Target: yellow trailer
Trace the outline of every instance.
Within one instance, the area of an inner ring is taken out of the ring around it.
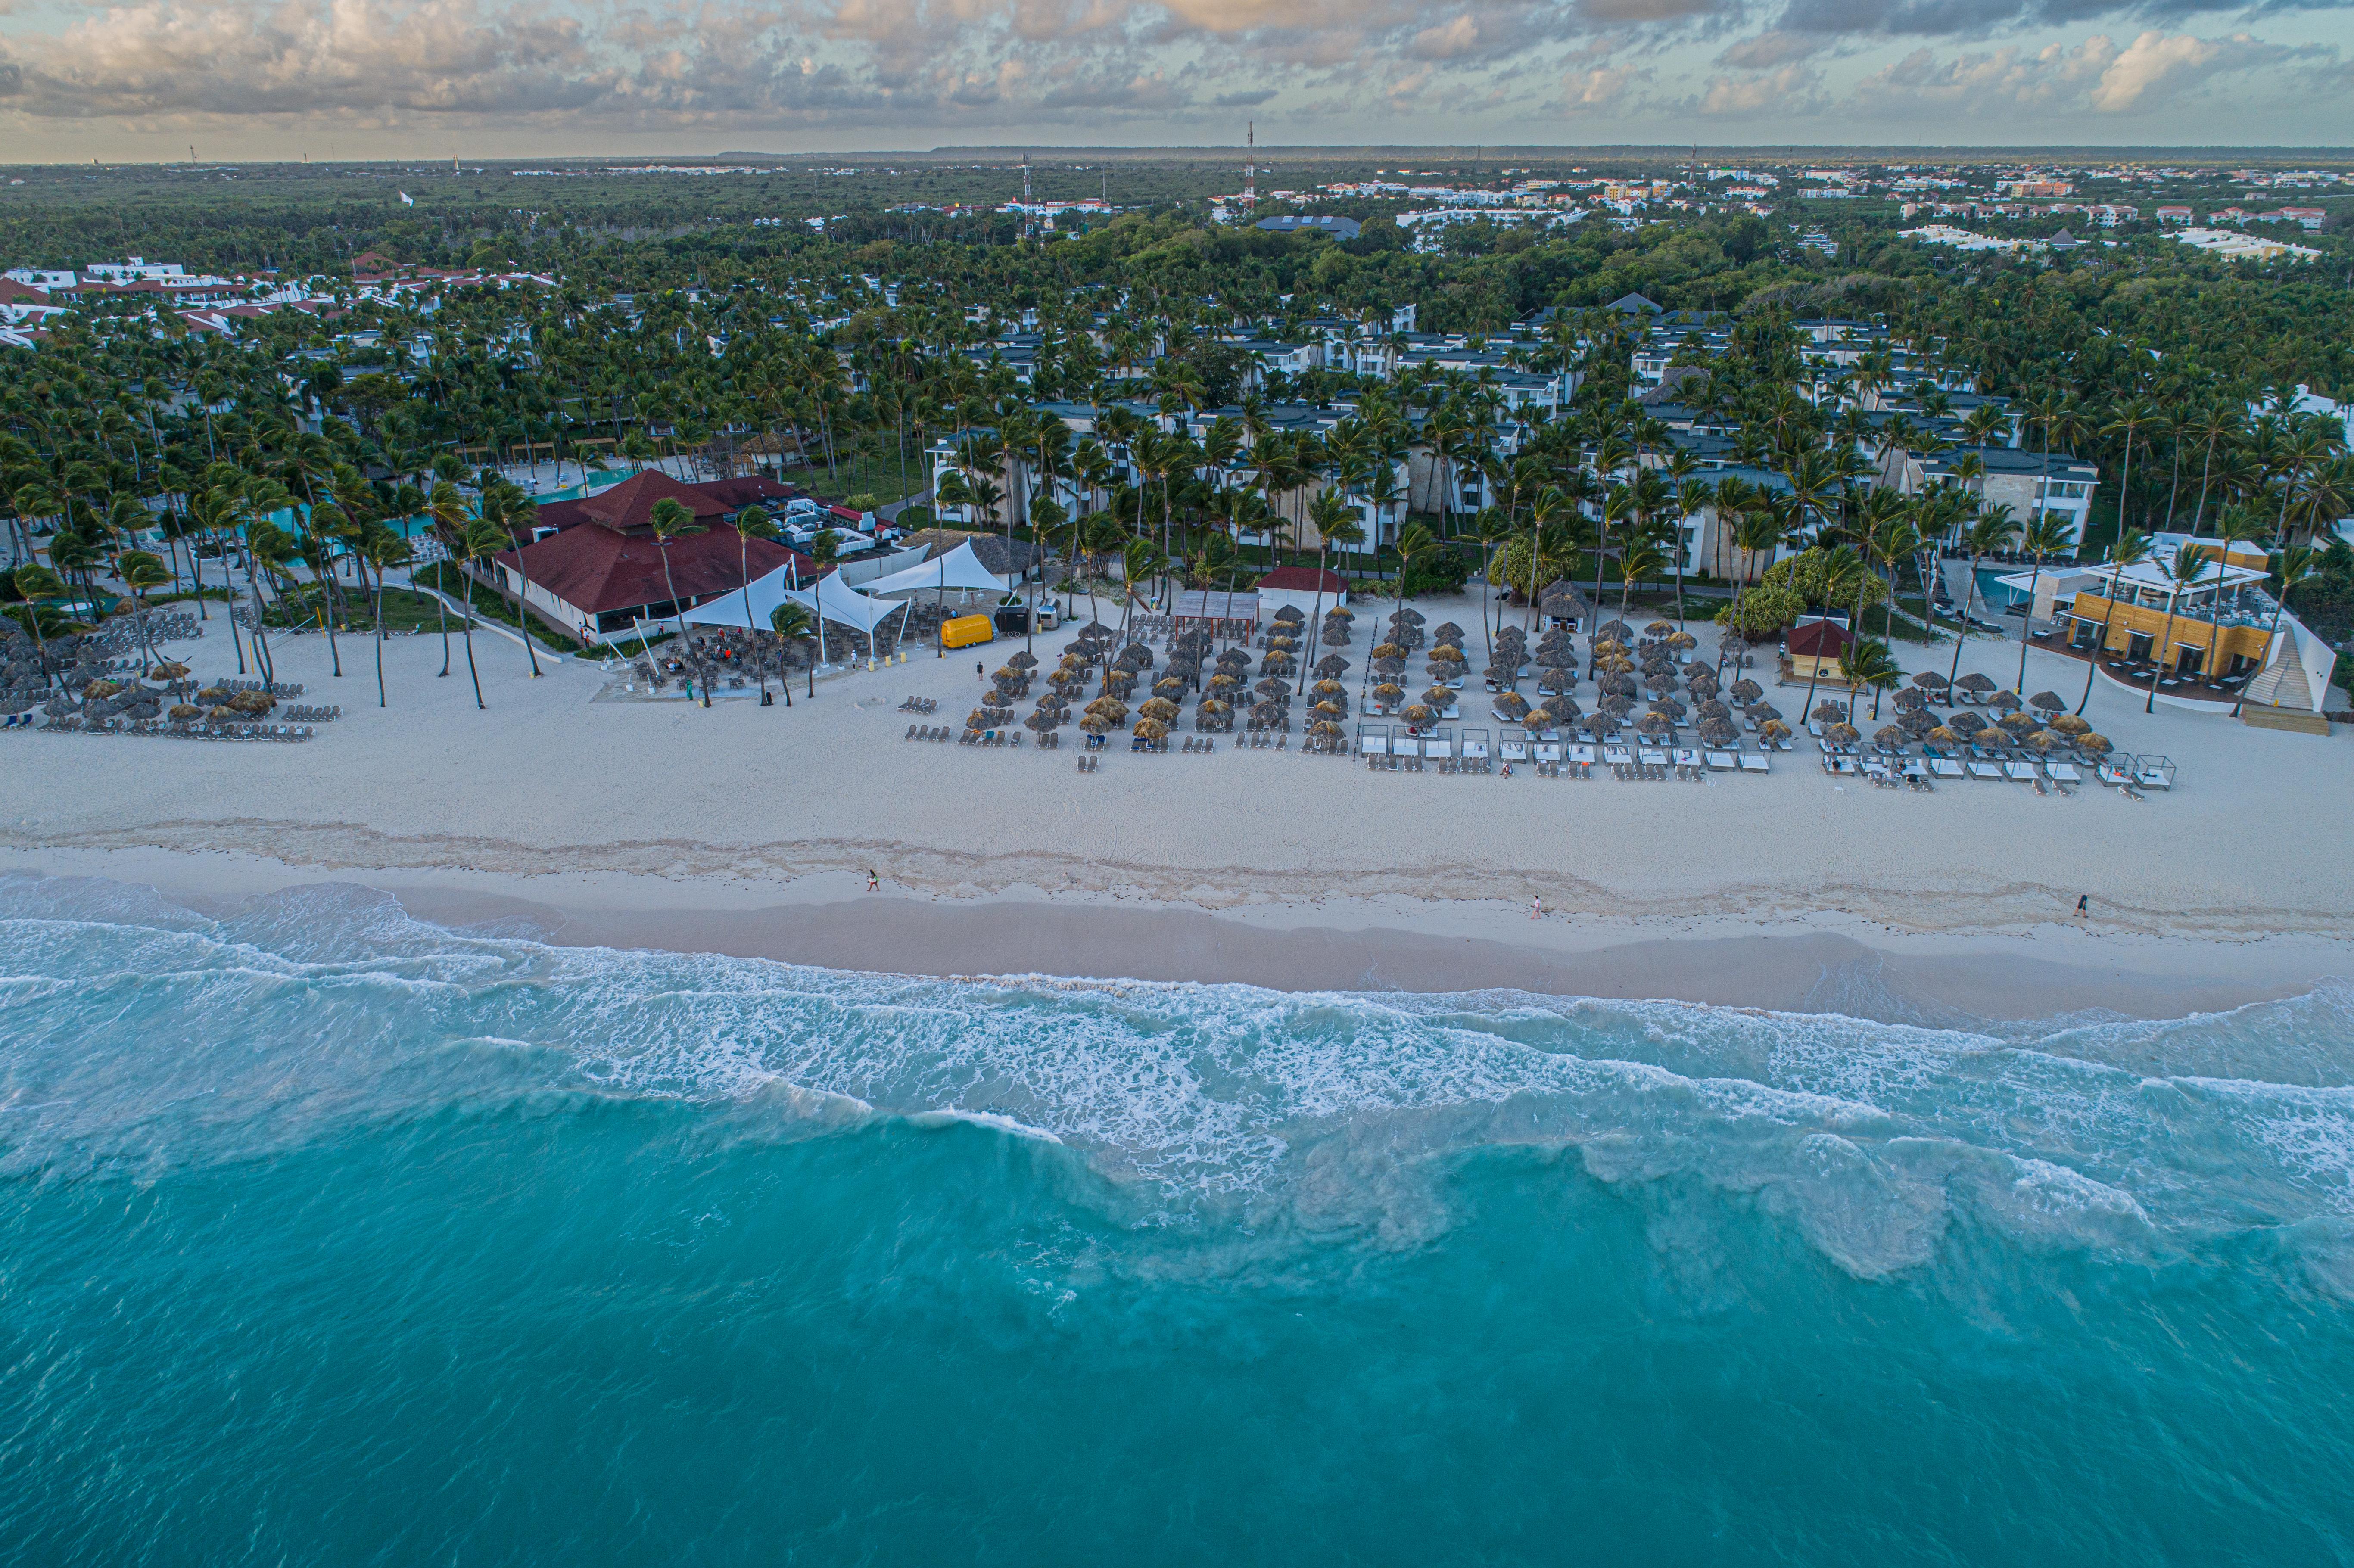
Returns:
[[[951,619],[943,622],[940,631],[942,647],[949,649],[960,649],[994,641],[994,629],[989,616],[978,614]]]

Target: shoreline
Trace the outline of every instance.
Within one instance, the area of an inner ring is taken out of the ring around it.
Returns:
[[[211,916],[289,888],[341,884],[377,889],[432,925],[574,947],[705,952],[849,970],[958,978],[1034,975],[1086,980],[1245,984],[1284,991],[1453,992],[1490,991],[1848,1015],[1885,1022],[1955,1028],[2071,1017],[2173,1018],[2298,995],[2354,973],[2354,942],[2325,936],[2190,937],[2053,923],[2010,928],[1907,930],[1843,911],[1816,910],[1768,920],[1740,914],[1604,916],[1550,912],[1542,921],[1499,899],[1412,899],[1392,895],[1257,902],[1221,908],[1119,892],[1053,891],[1014,884],[981,893],[893,885],[870,895],[858,875],[826,872],[780,885],[737,878],[592,872],[535,875],[463,867],[312,868],[243,853],[175,850],[0,849],[0,871],[152,885],[173,902]]]

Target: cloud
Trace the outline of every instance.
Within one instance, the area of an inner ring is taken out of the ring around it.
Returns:
[[[1808,64],[1791,63],[1766,72],[1737,77],[1721,74],[1709,78],[1696,101],[1689,106],[1693,112],[1714,118],[1752,118],[1766,115],[1809,116],[1819,112],[1824,106],[1820,71]]]
[[[2011,26],[2063,26],[2111,16],[2186,17],[2196,14],[2221,11],[2340,10],[2354,6],[2354,0],[2261,0],[2253,8],[2247,0],[1790,0],[1775,26],[1786,31],[1850,36],[1983,34]]]
[[[1564,80],[1563,111],[1573,113],[1603,111],[1621,106],[1638,79],[1649,73],[1627,67],[1600,67],[1572,74]]]
[[[1268,101],[1278,96],[1276,90],[1261,89],[1219,94],[1210,101],[1217,108],[1243,108],[1255,107]]]
[[[1737,40],[1716,56],[1716,64],[1737,69],[1768,69],[1809,58],[1838,46],[1840,40],[1830,36],[1772,29]]]
[[[2335,58],[2334,51],[2306,51],[2269,44],[2244,34],[2210,39],[2148,30],[2121,48],[2110,35],[2094,35],[2072,47],[2055,44],[2031,52],[2010,47],[1945,58],[1921,48],[1860,81],[1854,100],[1866,112],[1913,113],[1926,106],[1942,106],[1978,116],[2077,113],[2122,114],[2161,111],[2216,76],[2276,66],[2306,53]]]

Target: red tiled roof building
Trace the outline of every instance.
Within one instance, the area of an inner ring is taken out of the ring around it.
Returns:
[[[631,630],[638,620],[656,620],[745,586],[747,566],[754,580],[790,563],[809,581],[822,575],[813,560],[778,543],[755,537],[745,541],[728,521],[748,504],[782,500],[790,491],[757,475],[692,485],[649,469],[597,495],[539,506],[532,526],[534,539],[496,556],[508,592],[523,592],[533,611],[567,635]],[[705,530],[674,537],[666,548],[657,542],[652,525],[652,507],[663,499],[677,500]]]

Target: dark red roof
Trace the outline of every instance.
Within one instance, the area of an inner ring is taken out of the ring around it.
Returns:
[[[793,561],[805,583],[822,575],[812,559],[779,544],[756,538],[744,542],[732,525],[717,522],[705,533],[677,537],[670,544],[667,577],[662,550],[650,532],[624,533],[603,527],[570,527],[522,550],[499,553],[500,563],[514,567],[519,556],[531,582],[591,615],[672,600],[673,583],[678,599],[693,603],[743,586],[746,562],[755,580]]]
[[[1340,592],[1346,588],[1345,579],[1337,572],[1327,570],[1320,574],[1316,568],[1301,567],[1284,567],[1269,571],[1259,579],[1257,586],[1261,589],[1288,590],[1314,593],[1320,590],[1328,594]]]
[[[1789,632],[1787,641],[1787,652],[1795,656],[1835,657],[1844,652],[1853,641],[1849,633],[1829,620],[1818,620],[1797,627]]]
[[[536,508],[535,526],[567,529],[580,522],[592,522],[608,530],[644,530],[650,528],[653,505],[662,499],[676,499],[695,516],[708,522],[730,517],[751,503],[781,499],[794,493],[790,488],[756,474],[702,483],[686,483],[654,470],[644,470],[619,484],[588,498],[550,503]]]

